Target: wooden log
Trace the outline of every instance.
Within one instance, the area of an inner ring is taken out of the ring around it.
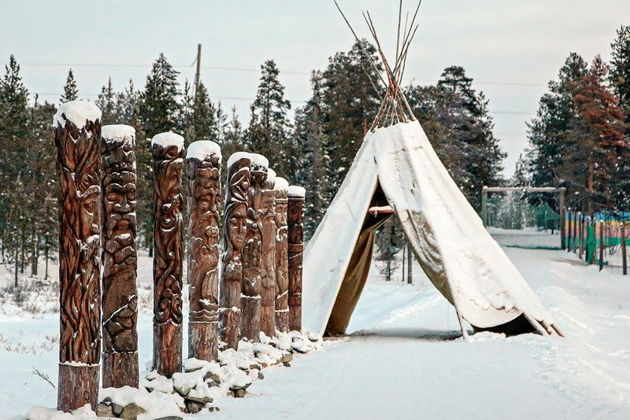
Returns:
[[[135,143],[135,131],[133,127],[122,125],[103,126],[100,146],[102,163],[101,182],[103,194],[103,247],[102,251],[103,267],[103,296],[102,300],[103,330],[103,387],[119,387],[128,386],[137,388],[139,384],[137,321],[137,263],[136,240],[137,229],[136,216],[136,161],[134,149]]]
[[[276,328],[281,332],[285,332],[289,331],[289,317],[288,294],[289,285],[288,268],[288,235],[287,214],[288,198],[287,196],[288,184],[284,178],[278,177],[275,184],[276,198],[276,247],[275,251],[276,259],[276,303],[275,307],[276,321]]]
[[[628,271],[627,262],[627,252],[626,235],[626,231],[625,222],[621,220],[620,224],[621,234],[621,240],[622,262],[622,269],[623,275],[627,275]]]
[[[303,250],[303,220],[304,214],[305,192],[303,188],[298,186],[290,186],[288,190],[288,207],[287,211],[288,231],[288,263],[289,285],[288,303],[289,307],[289,329],[292,331],[301,331],[302,327],[302,272]]]
[[[276,286],[276,256],[275,252],[276,242],[275,207],[275,199],[276,193],[274,189],[276,174],[272,169],[269,169],[267,179],[264,186],[262,200],[262,205],[264,212],[262,219],[262,277],[261,300],[261,316],[260,320],[261,330],[269,337],[274,336],[276,327],[275,314]]]
[[[579,259],[582,259],[583,249],[583,219],[584,217],[582,213],[578,213],[578,251],[579,249],[578,255]]]
[[[579,213],[577,212],[573,214],[573,244],[572,249],[573,253],[577,253],[578,245],[578,225]]]
[[[567,225],[566,232],[567,244],[566,248],[567,252],[571,252],[571,247],[572,239],[571,234],[572,236],[572,228],[571,230],[572,224],[572,213],[568,211],[567,220]]]
[[[183,177],[184,139],[180,136],[169,132],[156,135],[151,141],[153,158],[154,200],[154,252],[153,267],[154,289],[154,310],[153,325],[154,331],[153,366],[159,374],[168,377],[181,370],[182,362],[182,297],[183,247],[183,222],[182,215],[183,199],[181,193],[182,175]]]
[[[59,180],[59,259],[60,317],[58,399],[57,406],[60,411],[71,411],[89,403],[94,410],[98,399],[101,325],[100,299],[101,295],[100,270],[101,266],[100,251],[100,211],[101,201],[99,144],[101,135],[100,110],[94,104],[74,101],[62,105],[54,118],[55,140],[57,151],[57,168]]]
[[[189,225],[188,280],[189,290],[188,356],[188,357],[211,361],[218,357],[218,312],[219,308],[218,293],[218,266],[220,255],[219,246],[221,193],[220,189],[221,155],[220,147],[216,143],[209,141],[196,141],[189,145],[186,161],[188,193]]]
[[[225,203],[224,232],[225,249],[222,260],[222,275],[220,281],[220,339],[225,342],[228,348],[237,349],[240,333],[241,302],[240,298],[241,294],[243,272],[242,261],[242,253],[247,231],[247,197],[250,181],[250,161],[248,154],[236,153],[231,156],[228,162]]]
[[[243,249],[243,275],[241,301],[241,337],[254,342],[260,342],[261,320],[261,296],[263,263],[262,244],[263,240],[262,223],[265,211],[263,207],[263,190],[266,184],[268,160],[261,155],[257,154],[251,154],[250,171],[251,176],[247,202],[248,207],[247,211],[248,219],[246,239]]]

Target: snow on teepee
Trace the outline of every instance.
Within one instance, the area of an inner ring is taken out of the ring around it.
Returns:
[[[346,329],[367,279],[376,230],[386,219],[396,214],[417,260],[431,282],[456,309],[462,331],[466,335],[465,320],[477,330],[503,331],[508,333],[535,332],[545,335],[561,335],[552,318],[515,267],[484,227],[480,219],[442,164],[413,113],[400,87],[409,47],[417,28],[415,21],[419,7],[419,3],[410,24],[401,35],[399,12],[398,43],[393,69],[384,54],[369,12],[362,13],[384,64],[387,89],[377,115],[342,185],[305,250],[304,257],[303,304],[304,328],[314,333],[343,334]],[[339,9],[357,39],[355,32]]]

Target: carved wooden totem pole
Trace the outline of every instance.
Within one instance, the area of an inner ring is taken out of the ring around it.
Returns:
[[[288,228],[288,257],[289,291],[288,295],[289,315],[289,328],[293,331],[301,331],[302,327],[302,272],[303,250],[303,223],[305,196],[305,192],[304,188],[297,186],[290,186],[288,189],[288,208],[287,212]]]
[[[243,273],[242,258],[242,251],[245,243],[247,230],[247,196],[250,184],[250,164],[249,153],[235,153],[229,158],[225,201],[224,232],[225,249],[222,259],[222,275],[220,281],[220,339],[225,342],[228,348],[237,349],[239,338],[240,340],[241,294]]]
[[[288,295],[289,282],[288,273],[288,245],[287,238],[288,234],[287,217],[287,208],[288,202],[287,195],[288,183],[284,178],[276,177],[275,190],[276,195],[275,206],[276,240],[275,250],[276,262],[276,301],[275,308],[276,326],[279,331],[284,332],[289,331],[289,318]]]
[[[218,275],[220,227],[220,188],[221,154],[220,148],[216,143],[209,141],[196,141],[189,145],[186,162],[189,198],[189,237],[190,243],[188,261],[189,306],[189,326],[188,330],[189,346],[188,357],[211,361],[218,357]]]
[[[100,337],[101,326],[100,307],[100,208],[101,202],[99,145],[101,132],[101,112],[93,103],[73,101],[62,105],[53,119],[57,152],[57,168],[59,179],[59,220],[60,224],[59,269],[60,297],[60,356],[58,386],[58,409],[64,411],[74,410],[87,404],[96,407],[99,387]]]
[[[153,160],[154,194],[154,256],[153,267],[154,289],[154,315],[153,320],[154,344],[153,365],[159,374],[169,377],[174,373],[181,371],[182,359],[182,286],[183,252],[182,202],[181,189],[184,151],[184,139],[176,134],[168,132],[155,135],[151,141]]]
[[[261,316],[260,320],[261,330],[269,337],[275,336],[275,319],[276,281],[276,258],[275,251],[276,235],[275,212],[275,197],[276,193],[274,189],[276,176],[275,171],[269,169],[262,193],[262,261],[261,306]]]
[[[116,387],[129,386],[137,388],[139,372],[138,362],[137,313],[137,289],[136,285],[137,269],[136,234],[137,230],[136,217],[136,163],[134,150],[135,140],[135,131],[133,127],[122,125],[109,125],[103,127],[100,147],[102,164],[101,179],[103,194],[103,247],[102,251],[103,263],[103,294],[102,303],[103,325],[103,387]]]
[[[260,341],[261,296],[263,259],[262,250],[262,222],[264,211],[262,203],[263,199],[263,189],[266,183],[268,162],[264,156],[257,154],[250,154],[250,171],[251,175],[247,201],[248,205],[247,214],[248,219],[246,240],[243,250],[243,278],[241,300],[241,337],[256,342]]]

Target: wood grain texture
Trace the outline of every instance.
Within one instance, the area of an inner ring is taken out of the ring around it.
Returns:
[[[263,265],[262,242],[262,223],[264,212],[262,204],[263,196],[263,190],[267,177],[267,168],[256,164],[252,162],[250,168],[251,176],[247,199],[247,231],[245,243],[243,250],[243,273],[241,303],[241,337],[256,342],[260,342],[261,302],[262,274]]]
[[[293,331],[301,331],[302,327],[302,273],[303,251],[303,235],[304,197],[288,195],[288,202],[287,216],[288,224],[288,266],[289,288],[288,296],[289,314],[289,329]]]
[[[87,122],[81,130],[71,122],[66,120],[64,125],[57,124],[55,128],[55,142],[57,149],[57,168],[59,180],[59,230],[60,336],[59,351],[58,410],[70,411],[90,403],[93,409],[97,404],[101,342],[100,337],[101,328],[100,303],[101,284],[100,279],[100,209],[101,201],[99,144],[101,127],[99,120]]]
[[[207,361],[215,360],[218,355],[218,278],[220,226],[220,208],[221,204],[220,187],[220,173],[221,169],[220,156],[212,155],[201,160],[194,158],[187,158],[187,167],[189,222],[189,242],[188,269],[189,303],[188,356]]]
[[[122,139],[102,138],[100,144],[102,168],[101,177],[101,184],[103,192],[103,247],[102,251],[103,265],[103,294],[102,303],[103,325],[103,387],[120,387],[125,386],[138,387],[139,382],[137,322],[137,262],[136,239],[137,230],[136,215],[136,164],[134,148],[135,140],[134,136]]]
[[[154,367],[159,374],[169,377],[174,373],[181,371],[182,361],[182,282],[183,260],[183,232],[181,184],[182,180],[184,149],[176,146],[163,147],[159,144],[152,145],[154,189],[154,254],[153,267],[154,289],[154,315],[153,319],[154,335]]]
[[[283,333],[289,331],[289,318],[288,295],[289,282],[288,273],[288,240],[287,209],[288,201],[286,191],[280,190],[276,190],[275,212],[276,234],[276,244],[275,248],[276,264],[276,302],[275,306],[276,320],[276,328]]]
[[[220,281],[220,337],[228,348],[237,349],[239,338],[240,340],[241,295],[243,272],[242,253],[247,233],[247,199],[250,181],[250,159],[242,158],[232,164],[228,169],[225,204],[224,229],[225,251],[222,258],[222,275]]]
[[[260,321],[261,329],[268,337],[274,336],[276,327],[275,317],[276,283],[276,253],[275,255],[276,241],[275,206],[275,197],[274,182],[267,180],[264,185],[262,196],[262,267],[261,298],[261,317]]]

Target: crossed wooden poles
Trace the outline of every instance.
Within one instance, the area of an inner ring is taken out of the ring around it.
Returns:
[[[217,359],[220,340],[229,348],[237,348],[239,340],[260,341],[261,332],[270,337],[278,331],[301,330],[301,281],[303,237],[304,189],[290,185],[268,168],[267,159],[260,155],[240,152],[231,156],[228,162],[222,236],[221,231],[221,152],[218,145],[209,141],[192,142],[186,155],[183,137],[170,132],[156,135],[151,142],[154,189],[154,317],[154,368],[161,374],[169,377],[182,369],[182,305],[184,238],[182,184],[184,177],[188,188],[189,236],[188,269],[189,301],[188,356],[206,360]],[[138,386],[137,289],[135,132],[132,127],[120,125],[100,126],[100,110],[92,103],[72,102],[63,105],[55,118],[55,139],[60,186],[59,201],[60,238],[60,349],[58,410],[70,411],[88,404],[95,408],[97,404],[101,356],[101,333],[103,387]],[[220,240],[223,235],[224,253],[220,255]]]

